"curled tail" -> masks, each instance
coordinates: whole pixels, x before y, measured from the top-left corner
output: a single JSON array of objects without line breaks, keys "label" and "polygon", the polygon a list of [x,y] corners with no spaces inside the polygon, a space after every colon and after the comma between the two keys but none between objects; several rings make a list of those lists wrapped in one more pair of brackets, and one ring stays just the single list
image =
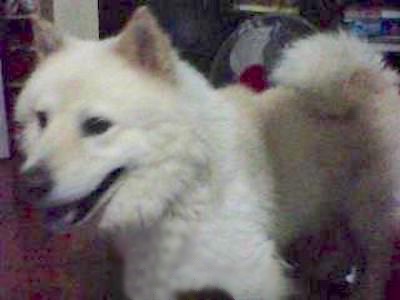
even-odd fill
[{"label": "curled tail", "polygon": [[338,117],[345,116],[358,107],[374,99],[377,94],[390,90],[396,89],[399,82],[397,74],[385,65],[383,56],[370,45],[344,32],[335,33],[320,33],[298,41],[284,52],[282,59],[272,74],[272,81],[278,85],[293,88],[303,95],[301,99],[306,107],[325,115]]}]

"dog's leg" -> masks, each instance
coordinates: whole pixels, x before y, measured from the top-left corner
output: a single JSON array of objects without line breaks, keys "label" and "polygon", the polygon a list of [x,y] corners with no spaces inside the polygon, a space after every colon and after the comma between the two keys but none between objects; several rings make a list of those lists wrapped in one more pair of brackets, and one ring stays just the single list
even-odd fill
[{"label": "dog's leg", "polygon": [[349,221],[365,260],[359,280],[359,285],[351,299],[374,300],[385,299],[385,290],[387,281],[390,274],[390,260],[392,252],[393,242],[393,231],[392,216],[389,210],[391,201],[389,192],[383,190],[384,184],[375,185],[373,180],[367,179],[358,186],[351,200],[353,204],[352,214]]},{"label": "dog's leg", "polygon": [[352,258],[355,249],[351,238],[345,223],[337,220],[330,225],[311,235],[304,236],[291,244],[285,257],[293,264],[293,270],[290,274],[298,285],[299,293],[294,299],[305,299],[309,300],[314,299],[347,299],[351,286],[346,280],[346,276],[350,271],[353,263]]},{"label": "dog's leg", "polygon": [[359,286],[352,299],[373,300],[385,299],[384,295],[386,284],[389,274],[389,266],[390,262],[391,244],[386,238],[382,237],[384,233],[379,234],[377,229],[377,232],[372,234],[376,237],[369,238],[365,237],[361,237],[361,246],[362,250],[365,254],[365,266],[359,282]]}]

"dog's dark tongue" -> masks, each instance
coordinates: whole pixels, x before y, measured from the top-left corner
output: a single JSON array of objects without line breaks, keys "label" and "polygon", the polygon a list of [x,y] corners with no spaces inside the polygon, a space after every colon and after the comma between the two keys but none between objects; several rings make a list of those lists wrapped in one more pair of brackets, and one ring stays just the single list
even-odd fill
[{"label": "dog's dark tongue", "polygon": [[[85,219],[96,205],[101,197],[105,194],[113,183],[117,180],[124,170],[123,168],[118,168],[109,174],[101,183],[97,188],[88,195],[83,198],[75,200],[71,203],[67,204],[58,204],[57,206],[45,206],[39,207],[44,214],[44,220],[46,228],[51,232],[56,233],[62,233],[83,222]],[[56,205],[56,203],[52,204]]]},{"label": "dog's dark tongue", "polygon": [[90,196],[76,201],[72,203],[60,206],[54,207],[49,207],[45,208],[45,224],[47,229],[54,233],[62,233],[68,230],[73,226],[83,220],[96,204],[96,199]]}]

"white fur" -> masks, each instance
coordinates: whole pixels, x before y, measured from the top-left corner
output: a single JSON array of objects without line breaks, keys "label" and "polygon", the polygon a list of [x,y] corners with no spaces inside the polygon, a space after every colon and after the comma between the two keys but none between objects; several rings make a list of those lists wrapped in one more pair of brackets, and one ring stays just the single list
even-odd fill
[{"label": "white fur", "polygon": [[[273,189],[259,132],[250,119],[243,119],[236,104],[220,99],[201,75],[183,62],[176,61],[177,85],[170,84],[128,63],[112,51],[116,39],[99,42],[69,41],[62,50],[47,58],[30,79],[18,102],[16,113],[17,120],[25,126],[21,145],[27,156],[26,169],[44,161],[49,167],[56,184],[47,201],[54,205],[71,202],[91,192],[111,170],[123,166],[129,170],[102,200],[102,208],[94,212],[100,217],[99,229],[112,237],[124,257],[125,265],[124,287],[127,295],[133,299],[172,299],[172,291],[216,286],[227,290],[237,300],[262,299],[267,300],[282,299],[292,291],[283,274],[284,267],[275,250],[275,243],[271,238]],[[89,116],[100,116],[112,120],[115,125],[104,135],[93,137],[82,137],[80,125]],[[43,130],[39,129],[35,115],[38,110],[49,112],[49,125]]]},{"label": "white fur", "polygon": [[[276,181],[278,216],[276,239],[283,250],[301,237],[309,235],[317,238],[322,229],[330,227],[335,231],[345,231],[343,221],[349,227],[355,239],[359,251],[356,256],[348,240],[338,240],[347,260],[354,264],[362,253],[366,259],[366,272],[360,279],[361,289],[352,296],[356,299],[383,299],[384,287],[388,274],[394,220],[396,188],[398,184],[399,127],[398,122],[400,115],[400,99],[398,95],[398,76],[393,70],[384,67],[383,58],[369,45],[340,31],[340,33],[318,34],[297,42],[284,53],[283,59],[272,76],[279,87],[263,96],[265,105],[266,134]],[[308,268],[317,274],[321,270],[312,263]],[[331,266],[338,268],[340,261],[332,261]]]},{"label": "white fur", "polygon": [[365,71],[377,73],[382,77],[386,77],[389,83],[394,83],[400,79],[389,72],[381,72],[384,66],[382,55],[376,51],[372,46],[344,32],[333,33],[321,33],[298,41],[285,51],[282,60],[272,74],[272,80],[281,85],[287,86],[295,88],[299,91],[307,93],[308,96],[313,95],[317,97],[308,97],[309,101],[313,101],[313,105],[322,111],[328,111],[332,113],[341,113],[358,104],[353,102],[361,101],[372,91],[373,87],[364,86],[364,95],[360,97],[355,97],[354,101],[343,101],[337,100],[343,97],[343,83],[350,78],[356,72]]}]

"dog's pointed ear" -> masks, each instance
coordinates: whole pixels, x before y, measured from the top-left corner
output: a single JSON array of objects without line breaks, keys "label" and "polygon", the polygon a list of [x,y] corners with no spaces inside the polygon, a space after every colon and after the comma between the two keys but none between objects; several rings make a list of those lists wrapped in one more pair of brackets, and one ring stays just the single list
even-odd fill
[{"label": "dog's pointed ear", "polygon": [[64,41],[62,36],[57,31],[51,23],[43,19],[33,19],[34,45],[38,53],[39,58],[42,59],[55,52],[59,50],[63,45]]},{"label": "dog's pointed ear", "polygon": [[116,46],[117,52],[130,62],[136,66],[140,66],[147,71],[160,77],[171,81],[175,81],[175,54],[169,38],[164,32],[155,18],[147,7],[144,6],[137,9],[126,26],[120,34],[119,39]]}]

